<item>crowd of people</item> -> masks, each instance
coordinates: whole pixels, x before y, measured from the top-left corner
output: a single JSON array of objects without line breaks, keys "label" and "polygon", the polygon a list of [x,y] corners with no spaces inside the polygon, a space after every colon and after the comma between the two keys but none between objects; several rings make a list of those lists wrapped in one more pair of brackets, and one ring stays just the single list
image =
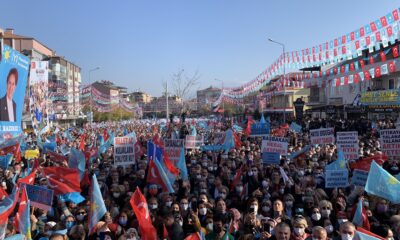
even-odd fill
[{"label": "crowd of people", "polygon": [[[179,178],[173,184],[174,193],[165,192],[160,186],[146,182],[148,170],[147,142],[157,134],[162,138],[190,134],[192,128],[196,128],[196,133],[205,135],[205,142],[211,144],[214,133],[232,128],[232,121],[216,120],[202,120],[206,124],[199,124],[200,120],[192,120],[185,123],[172,123],[164,124],[150,121],[110,122],[67,129],[55,129],[39,136],[34,133],[25,134],[26,149],[40,148],[39,142],[57,135],[57,153],[62,154],[62,148],[80,148],[81,135],[85,134],[85,149],[101,146],[98,137],[110,132],[118,137],[134,131],[141,151],[133,165],[114,167],[112,146],[103,153],[99,153],[85,170],[87,174],[96,176],[107,211],[90,235],[89,223],[90,201],[90,184],[82,186],[81,195],[86,199],[78,204],[55,197],[51,209],[31,208],[31,240],[65,240],[104,239],[118,240],[151,239],[140,231],[139,223],[130,203],[131,196],[138,188],[145,195],[151,221],[157,232],[158,239],[238,239],[317,240],[336,239],[349,240],[354,239],[359,228],[353,221],[357,205],[361,199],[366,216],[362,227],[383,239],[400,240],[400,206],[382,198],[368,194],[363,187],[351,185],[345,188],[325,188],[325,167],[339,157],[336,144],[313,145],[305,152],[294,158],[282,155],[280,165],[263,165],[261,145],[262,138],[249,136],[244,130],[236,133],[241,142],[228,151],[203,151],[199,149],[184,150],[189,179],[185,180]],[[334,127],[336,131],[359,131],[359,159],[349,160],[350,164],[376,154],[382,154],[378,130],[382,128],[396,128],[393,120],[384,120],[376,122],[363,119],[357,121],[309,119],[301,123],[303,132],[299,133],[288,130],[284,133],[289,142],[288,154],[302,150],[310,141],[309,130],[322,127]],[[1,170],[2,189],[10,195],[15,184],[27,168],[37,161],[40,167],[59,166],[68,167],[67,161],[56,161],[40,149],[40,156],[36,159],[24,159],[23,154],[20,162],[15,161],[6,169]],[[389,158],[382,166],[393,175],[400,174],[399,161]],[[14,225],[15,211],[8,218],[6,237],[18,236],[18,229]],[[50,186],[42,172],[37,171],[35,178],[35,185]]]}]

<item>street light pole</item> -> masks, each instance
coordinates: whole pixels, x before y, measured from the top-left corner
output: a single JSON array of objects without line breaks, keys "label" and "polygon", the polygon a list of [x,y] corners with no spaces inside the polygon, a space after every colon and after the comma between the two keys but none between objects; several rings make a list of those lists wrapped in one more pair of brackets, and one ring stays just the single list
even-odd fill
[{"label": "street light pole", "polygon": [[283,77],[284,93],[284,111],[283,115],[284,123],[286,123],[286,91],[285,74],[285,65],[286,61],[285,50],[285,46],[284,44],[273,40],[274,39],[268,38],[269,41],[279,45],[282,46],[283,52],[283,62],[284,60],[283,69]]},{"label": "street light pole", "polygon": [[89,71],[89,76],[90,92],[90,112],[91,116],[90,120],[90,124],[92,127],[93,119],[93,111],[92,107],[93,103],[93,99],[92,94],[93,94],[92,87],[91,76],[91,72],[96,71],[100,69],[100,67],[95,67],[97,68],[94,68],[90,70]]}]

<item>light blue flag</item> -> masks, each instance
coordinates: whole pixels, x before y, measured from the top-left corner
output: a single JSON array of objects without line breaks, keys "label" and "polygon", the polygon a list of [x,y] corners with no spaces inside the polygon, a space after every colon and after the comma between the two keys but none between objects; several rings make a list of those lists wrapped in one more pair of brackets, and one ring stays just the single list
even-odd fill
[{"label": "light blue flag", "polygon": [[166,186],[169,193],[174,193],[174,190],[172,186],[171,182],[170,182],[168,177],[164,170],[164,169],[160,163],[160,161],[156,160],[154,162],[160,175],[159,177],[160,177],[164,184]]},{"label": "light blue flag", "polygon": [[90,207],[89,228],[89,236],[95,229],[95,227],[102,217],[103,217],[107,210],[101,193],[100,188],[98,184],[97,179],[95,174],[94,173],[92,177],[91,192],[91,197],[90,201],[91,205]]},{"label": "light blue flag", "polygon": [[84,175],[86,164],[86,160],[85,156],[81,151],[74,148],[71,148],[70,155],[69,153],[68,166],[70,168],[74,168],[79,170],[80,176],[80,180],[82,180]]},{"label": "light blue flag", "polygon": [[356,235],[354,239],[365,240],[380,240],[380,238],[375,237],[359,231],[356,231],[355,235]]},{"label": "light blue flag", "polygon": [[288,154],[288,159],[292,160],[293,159],[306,152],[310,150],[311,148],[311,146],[309,145],[307,145],[300,150],[296,152],[294,152],[289,155]]},{"label": "light blue flag", "polygon": [[57,144],[54,142],[46,142],[43,144],[42,151],[43,149],[43,153],[47,153],[47,151],[51,151],[55,152],[57,147]]},{"label": "light blue flag", "polygon": [[22,234],[16,234],[14,235],[13,235],[4,239],[5,240],[25,240],[25,236]]},{"label": "light blue flag", "polygon": [[176,176],[169,171],[166,167],[163,158],[163,150],[159,147],[156,146],[156,160],[159,162],[167,176],[169,181],[172,186],[176,180]]},{"label": "light blue flag", "polygon": [[352,221],[354,225],[361,227],[363,226],[362,212],[362,208],[363,204],[362,198],[360,198],[358,203],[356,211],[354,215],[353,221]]},{"label": "light blue flag", "polygon": [[393,176],[381,167],[374,161],[371,164],[370,171],[366,182],[365,191],[370,194],[386,199],[396,204],[400,204],[400,181]]},{"label": "light blue flag", "polygon": [[99,154],[102,154],[106,152],[111,146],[111,140],[110,142],[108,138],[108,141],[107,141],[99,147]]},{"label": "light blue flag", "polygon": [[193,136],[197,136],[197,131],[195,126],[191,126],[192,129],[191,134]]},{"label": "light blue flag", "polygon": [[184,148],[182,148],[181,151],[179,160],[177,164],[177,166],[180,171],[180,175],[183,180],[188,180],[188,173],[185,158]]},{"label": "light blue flag", "polygon": [[63,202],[68,202],[68,201],[72,202],[76,204],[78,204],[84,201],[86,199],[78,192],[70,192],[72,193],[63,194],[58,196],[59,200]]},{"label": "light blue flag", "polygon": [[261,124],[265,124],[266,122],[265,117],[264,119],[264,115],[263,113],[260,121]]},{"label": "light blue flag", "polygon": [[328,165],[325,166],[325,170],[344,170],[348,169],[345,167],[347,166],[343,151],[341,150],[339,150],[338,153],[338,159]]}]

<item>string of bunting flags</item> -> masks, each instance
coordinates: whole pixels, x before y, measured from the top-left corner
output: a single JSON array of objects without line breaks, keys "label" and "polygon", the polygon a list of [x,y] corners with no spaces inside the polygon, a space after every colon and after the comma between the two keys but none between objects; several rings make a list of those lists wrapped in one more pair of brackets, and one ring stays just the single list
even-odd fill
[{"label": "string of bunting flags", "polygon": [[[353,59],[362,56],[362,51],[367,49],[369,53],[378,52],[373,54],[367,59],[340,67],[340,69],[336,68],[332,68],[326,71],[322,71],[318,73],[296,73],[294,77],[285,75],[283,82],[287,85],[291,85],[290,81],[302,81],[321,78],[325,76],[352,71],[357,71],[357,67],[363,68],[366,60],[371,65],[379,55],[383,62],[385,57],[391,51],[394,58],[398,58],[398,45],[394,46],[390,49],[385,51],[380,51],[382,47],[387,48],[389,44],[394,45],[400,36],[399,17],[399,9],[394,9],[393,11],[349,33],[343,35],[331,40],[305,49],[288,52],[279,56],[277,60],[255,78],[249,82],[238,87],[230,88],[224,88],[219,99],[213,104],[216,105],[223,100],[232,99],[239,99],[259,90],[275,78],[283,73],[284,68],[288,71],[294,71],[302,68],[320,66],[324,66],[330,64],[334,64]],[[310,86],[309,81],[301,87],[306,87]],[[317,84],[322,87],[323,83],[320,80]]]}]

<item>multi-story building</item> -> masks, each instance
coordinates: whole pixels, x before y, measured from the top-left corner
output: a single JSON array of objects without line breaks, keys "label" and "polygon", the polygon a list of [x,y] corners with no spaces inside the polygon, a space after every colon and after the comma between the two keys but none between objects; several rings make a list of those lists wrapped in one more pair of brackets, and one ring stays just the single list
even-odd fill
[{"label": "multi-story building", "polygon": [[[143,109],[143,114],[146,115],[150,115],[157,114],[161,115],[166,114],[167,107],[166,103],[167,101],[165,96],[160,96],[162,97],[157,97],[153,98],[151,102],[144,104]],[[183,103],[182,99],[176,96],[169,96],[168,101],[169,113],[175,114],[179,114],[182,112],[183,108]]]},{"label": "multi-story building", "polygon": [[138,91],[127,94],[129,95],[128,96],[128,97],[131,102],[133,102],[137,103],[142,106],[143,105],[152,101],[152,96],[144,92]]},{"label": "multi-story building", "polygon": [[211,108],[212,103],[216,101],[219,97],[221,94],[221,89],[210,86],[210,87],[207,88],[202,90],[198,90],[196,96],[197,94],[197,108],[198,110],[205,109],[209,109],[211,112],[212,106]]},{"label": "multi-story building", "polygon": [[[81,114],[80,99],[81,71],[80,67],[64,58],[65,57],[56,56],[55,51],[45,45],[32,37],[24,36],[15,34],[13,29],[6,29],[4,32],[0,30],[3,34],[4,44],[8,45],[27,56],[32,60],[45,61],[49,61],[49,76],[48,80],[49,94],[48,111],[50,120],[58,122],[71,122],[75,123],[75,120],[79,118]],[[25,96],[25,105],[23,113],[23,123],[25,126],[30,125],[29,106],[29,94],[28,90],[29,82],[28,78],[27,93]]]}]

